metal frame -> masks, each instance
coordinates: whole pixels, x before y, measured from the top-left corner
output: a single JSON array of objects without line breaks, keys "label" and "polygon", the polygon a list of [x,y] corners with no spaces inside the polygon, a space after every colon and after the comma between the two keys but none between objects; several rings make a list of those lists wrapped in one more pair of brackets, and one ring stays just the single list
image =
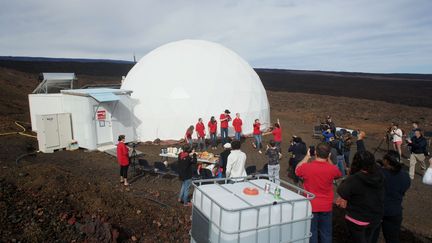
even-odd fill
[{"label": "metal frame", "polygon": [[35,94],[46,94],[50,93],[48,89],[53,88],[60,90],[67,89],[73,89],[73,84],[77,79],[75,74],[73,73],[42,73],[40,74],[42,79],[38,86],[34,89],[32,93]]},{"label": "metal frame", "polygon": [[[291,225],[291,232],[293,232],[293,224],[295,223],[304,221],[306,227],[308,222],[313,216],[309,216],[299,219],[294,220],[294,205],[299,202],[309,201],[316,197],[315,195],[295,185],[289,183],[283,180],[277,179],[266,174],[256,174],[256,175],[244,177],[226,178],[196,180],[192,181],[192,185],[201,193],[200,208],[203,208],[203,201],[204,197],[211,198],[208,194],[201,190],[199,186],[203,185],[203,183],[208,184],[212,182],[219,185],[222,184],[243,182],[247,182],[263,190],[265,189],[253,182],[253,180],[260,179],[270,179],[279,181],[285,188],[290,190],[305,197],[304,199],[300,199],[286,200],[282,198],[276,204],[270,203],[257,206],[253,206],[242,198],[235,194],[234,195],[245,203],[250,207],[245,207],[240,210],[236,209],[229,209],[224,207],[215,201],[210,200],[210,214],[209,223],[212,227],[216,227],[219,233],[218,236],[218,242],[221,242],[221,233],[233,235],[237,234],[237,242],[240,242],[240,233],[255,231],[257,235],[259,230],[268,229],[278,226],[287,225]],[[271,224],[271,206],[276,206],[277,204],[280,208],[280,212],[282,212],[282,205],[289,204],[291,205],[291,213],[292,221],[282,223],[282,213],[280,216],[280,223],[275,224]],[[239,212],[239,225],[237,230],[227,231],[221,229],[222,211],[231,212]],[[242,211],[248,210],[253,209],[258,210],[256,219],[257,225],[254,229],[241,230],[241,223]],[[259,210],[264,207],[269,207],[269,225],[258,227],[258,224],[260,220],[260,215]],[[213,208],[214,204],[220,208],[218,225],[214,224],[212,221]],[[310,233],[301,238],[293,239],[287,242],[292,242],[309,239],[312,234]],[[194,210],[198,210],[203,215],[205,214],[193,204],[192,207],[192,217],[193,219]],[[282,231],[279,227],[279,239],[282,239]],[[306,213],[309,209],[309,204],[306,204]],[[270,230],[268,236],[268,241],[270,241]],[[258,242],[258,237],[256,237],[254,242]],[[224,187],[220,186],[225,190],[229,190]],[[270,192],[268,193],[272,194],[274,193]]]}]

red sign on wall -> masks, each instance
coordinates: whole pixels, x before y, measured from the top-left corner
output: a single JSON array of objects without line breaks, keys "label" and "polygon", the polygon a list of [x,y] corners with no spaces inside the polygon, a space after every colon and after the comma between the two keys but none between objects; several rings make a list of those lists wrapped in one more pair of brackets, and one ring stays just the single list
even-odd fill
[{"label": "red sign on wall", "polygon": [[98,110],[97,113],[97,120],[106,120],[106,110]]}]

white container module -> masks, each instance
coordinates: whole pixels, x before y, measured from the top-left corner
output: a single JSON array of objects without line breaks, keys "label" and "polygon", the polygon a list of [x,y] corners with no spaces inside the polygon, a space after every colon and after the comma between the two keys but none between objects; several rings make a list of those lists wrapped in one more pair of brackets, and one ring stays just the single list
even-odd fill
[{"label": "white container module", "polygon": [[91,150],[95,150],[109,145],[113,145],[117,143],[118,135],[122,134],[126,136],[126,142],[130,142],[136,140],[135,131],[135,125],[140,122],[133,116],[133,109],[135,101],[131,99],[130,95],[132,91],[118,89],[102,88],[97,88],[93,89],[81,89],[61,90],[61,93],[55,94],[30,94],[29,98],[30,114],[33,131],[40,132],[39,123],[35,121],[37,116],[64,113],[70,113],[70,117],[73,137],[79,147]]},{"label": "white container module", "polygon": [[36,115],[36,123],[39,128],[37,135],[39,150],[45,153],[51,153],[55,150],[66,148],[72,143],[72,138],[71,117],[69,113],[59,113],[61,114],[56,114]]},{"label": "white container module", "polygon": [[[275,199],[273,190],[278,186],[267,179],[261,179],[245,179],[244,181],[231,184],[223,183],[224,179],[193,181],[195,187],[193,199],[191,242],[257,242],[261,243],[274,242],[309,242],[312,213],[310,201],[314,195],[286,182],[281,180],[281,186],[277,187],[281,188],[280,199]],[[242,191],[247,187],[258,189],[258,195],[247,195]],[[266,183],[270,183],[270,192],[266,194],[264,190]]]}]

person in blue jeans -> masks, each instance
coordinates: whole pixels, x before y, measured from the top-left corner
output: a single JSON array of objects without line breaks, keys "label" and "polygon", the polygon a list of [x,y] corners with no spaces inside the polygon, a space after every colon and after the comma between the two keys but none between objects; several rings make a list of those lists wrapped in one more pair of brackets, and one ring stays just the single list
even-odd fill
[{"label": "person in blue jeans", "polygon": [[341,143],[341,151],[344,157],[345,164],[348,169],[350,166],[350,157],[351,149],[353,142],[353,138],[351,132],[348,131],[344,129],[342,129],[342,136],[340,137]]},{"label": "person in blue jeans", "polygon": [[310,243],[331,243],[332,241],[332,211],[328,212],[315,212],[313,213],[313,217],[311,221],[311,231],[312,235],[310,239]]},{"label": "person in blue jeans", "polygon": [[192,181],[192,165],[197,163],[197,157],[195,153],[192,153],[192,149],[189,145],[185,145],[184,147],[183,145],[183,152],[181,152],[178,156],[178,168],[179,178],[182,182],[182,184],[179,195],[178,200],[178,201],[183,203],[185,207],[186,206],[190,206],[191,204],[188,197],[189,195],[189,191]]},{"label": "person in blue jeans", "polygon": [[217,122],[214,116],[213,115],[208,123],[208,127],[210,136],[211,144],[213,150],[217,149],[217,134],[216,136],[217,130]]},{"label": "person in blue jeans", "polygon": [[220,116],[220,121],[221,137],[222,145],[223,145],[227,142],[228,136],[228,132],[229,122],[231,121],[230,112],[227,108]]},{"label": "person in blue jeans", "polygon": [[310,243],[315,243],[319,242],[324,243],[332,243],[332,209],[334,197],[333,185],[333,181],[341,176],[341,172],[339,170],[330,160],[331,146],[327,143],[321,143],[316,146],[315,153],[315,160],[308,162],[311,158],[310,151],[309,149],[304,159],[297,165],[295,172],[297,176],[302,178],[304,189],[314,194],[315,198],[311,200],[312,210],[313,216],[311,224],[311,231],[312,235],[310,239]]},{"label": "person in blue jeans", "polygon": [[252,145],[257,149],[260,154],[263,152],[261,151],[262,145],[262,133],[260,128],[261,124],[259,120],[260,119],[255,119],[253,126],[253,135],[255,139],[255,144]]}]

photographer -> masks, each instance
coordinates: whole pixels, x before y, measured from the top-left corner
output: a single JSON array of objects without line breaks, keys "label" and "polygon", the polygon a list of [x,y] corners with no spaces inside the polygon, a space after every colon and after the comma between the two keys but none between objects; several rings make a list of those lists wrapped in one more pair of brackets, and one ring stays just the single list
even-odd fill
[{"label": "photographer", "polygon": [[298,165],[295,171],[296,175],[304,179],[304,189],[314,194],[315,198],[311,200],[313,217],[311,223],[311,229],[312,235],[310,239],[311,243],[321,242],[328,243],[332,242],[332,208],[334,196],[333,187],[333,181],[341,176],[341,174],[337,167],[330,162],[330,146],[326,143],[321,143],[316,146],[316,157],[313,161],[308,162],[311,158],[309,150],[303,160]]},{"label": "photographer", "polygon": [[129,149],[125,144],[125,135],[119,135],[118,139],[117,150],[117,156],[118,162],[120,166],[120,183],[122,183],[126,186],[130,185],[129,184],[127,180],[128,169],[129,165]]},{"label": "photographer", "polygon": [[294,135],[289,148],[288,152],[293,154],[289,160],[289,176],[293,179],[295,183],[299,183],[299,178],[296,176],[295,171],[296,168],[298,163],[306,156],[307,150],[306,144],[302,141],[301,137],[298,137]]},{"label": "photographer", "polygon": [[350,159],[351,147],[353,143],[353,139],[351,133],[347,131],[346,130],[343,134],[341,139],[343,144],[342,145],[342,152],[344,156],[345,163],[348,168],[350,167]]},{"label": "photographer", "polygon": [[391,128],[390,134],[392,137],[393,142],[393,146],[394,150],[398,151],[399,154],[402,159],[402,152],[401,147],[403,139],[402,140],[403,134],[403,133],[401,129],[399,128],[397,123],[393,123],[392,130]]},{"label": "photographer", "polygon": [[330,128],[331,133],[335,134],[336,132],[336,126],[334,122],[333,122],[331,117],[329,114],[326,119],[326,125],[327,123],[329,130]]},{"label": "photographer", "polygon": [[323,134],[324,140],[325,142],[329,142],[333,140],[335,136],[335,135],[331,130],[330,128],[328,129],[324,131],[323,130],[322,136]]},{"label": "photographer", "polygon": [[341,172],[343,177],[346,175],[346,167],[344,156],[342,151],[343,145],[342,139],[341,136],[342,134],[340,132],[336,132],[337,136],[331,141],[329,143],[331,147],[331,159],[334,165],[335,164]]}]

